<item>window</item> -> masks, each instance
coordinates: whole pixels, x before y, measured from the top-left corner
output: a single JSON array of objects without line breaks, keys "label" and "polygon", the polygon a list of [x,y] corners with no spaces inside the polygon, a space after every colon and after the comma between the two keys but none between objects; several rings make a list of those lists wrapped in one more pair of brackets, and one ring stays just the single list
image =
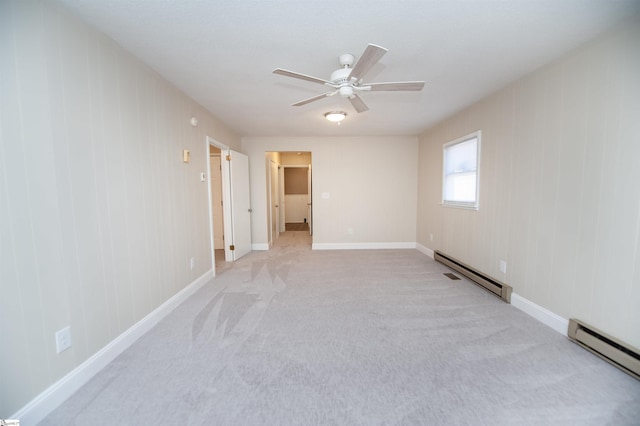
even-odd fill
[{"label": "window", "polygon": [[479,178],[479,161],[481,132],[479,131],[447,143],[443,147],[444,160],[443,169],[443,192],[442,201],[443,205],[448,206],[473,209],[478,210]]}]

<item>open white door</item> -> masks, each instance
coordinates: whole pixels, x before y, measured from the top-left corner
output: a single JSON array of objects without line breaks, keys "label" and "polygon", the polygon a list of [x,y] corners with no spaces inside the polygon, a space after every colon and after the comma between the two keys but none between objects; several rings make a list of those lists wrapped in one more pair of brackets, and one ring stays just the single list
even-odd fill
[{"label": "open white door", "polygon": [[274,245],[279,236],[280,209],[279,190],[279,165],[271,159],[270,161],[269,178],[270,192],[269,196],[270,206],[270,236],[269,245]]},{"label": "open white door", "polygon": [[251,251],[251,218],[249,174],[248,156],[233,150],[224,151],[224,156],[222,164],[224,173],[229,177],[229,190],[223,192],[225,208],[225,217],[231,217],[229,221],[225,220],[225,257],[227,261],[235,261]]}]

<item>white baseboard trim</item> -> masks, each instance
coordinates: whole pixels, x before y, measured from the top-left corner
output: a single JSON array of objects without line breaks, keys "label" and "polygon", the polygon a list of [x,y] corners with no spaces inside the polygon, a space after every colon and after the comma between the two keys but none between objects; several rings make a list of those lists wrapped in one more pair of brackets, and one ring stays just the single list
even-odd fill
[{"label": "white baseboard trim", "polygon": [[416,243],[416,249],[422,253],[426,255],[432,259],[434,259],[434,251],[418,243]]},{"label": "white baseboard trim", "polygon": [[129,347],[184,301],[198,290],[213,277],[213,271],[209,270],[146,316],[113,340],[99,351],[45,390],[9,418],[20,420],[21,426],[31,426],[37,424],[60,405],[101,370]]},{"label": "white baseboard trim", "polygon": [[416,249],[416,242],[390,242],[388,243],[312,243],[312,250],[356,250],[379,249]]},{"label": "white baseboard trim", "polygon": [[265,251],[269,250],[269,244],[267,243],[255,243],[257,244],[252,244],[252,250],[259,251]]},{"label": "white baseboard trim", "polygon": [[511,293],[511,305],[517,308],[531,316],[558,332],[564,335],[567,335],[568,325],[569,321],[568,320],[542,307],[515,293]]}]

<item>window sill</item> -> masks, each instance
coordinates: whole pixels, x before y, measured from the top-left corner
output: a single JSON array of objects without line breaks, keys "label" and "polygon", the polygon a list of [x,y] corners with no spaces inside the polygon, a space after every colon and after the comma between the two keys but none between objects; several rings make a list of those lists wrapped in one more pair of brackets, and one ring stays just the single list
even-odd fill
[{"label": "window sill", "polygon": [[453,203],[443,203],[445,202],[439,204],[443,207],[449,208],[453,208],[465,210],[478,211],[480,206],[476,205],[457,204]]}]

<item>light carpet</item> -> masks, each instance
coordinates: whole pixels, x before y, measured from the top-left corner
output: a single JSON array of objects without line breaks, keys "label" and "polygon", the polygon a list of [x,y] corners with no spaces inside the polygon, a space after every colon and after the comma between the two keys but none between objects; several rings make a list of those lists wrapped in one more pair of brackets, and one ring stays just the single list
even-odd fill
[{"label": "light carpet", "polygon": [[311,251],[308,233],[285,232],[269,252],[253,252],[231,265],[127,350],[41,423],[47,425],[544,425],[631,425],[640,423],[640,383],[467,280],[452,281],[442,275],[449,270],[415,250]]}]

